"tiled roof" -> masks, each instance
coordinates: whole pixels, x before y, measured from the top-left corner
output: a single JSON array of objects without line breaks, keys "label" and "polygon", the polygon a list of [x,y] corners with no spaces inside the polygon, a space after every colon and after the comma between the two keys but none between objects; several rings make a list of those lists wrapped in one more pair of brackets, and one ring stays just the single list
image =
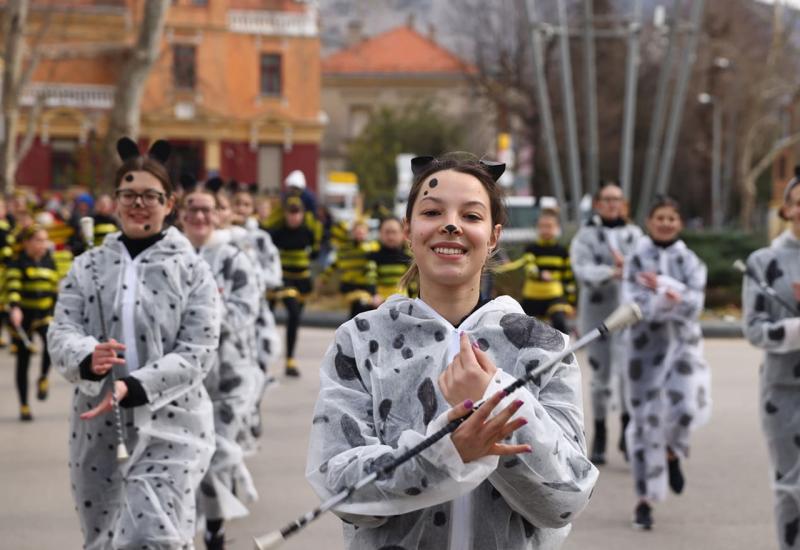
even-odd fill
[{"label": "tiled roof", "polygon": [[322,61],[322,70],[323,74],[430,74],[461,74],[475,71],[473,67],[439,45],[432,39],[422,35],[409,26],[404,25],[364,40],[350,47],[332,54]]}]

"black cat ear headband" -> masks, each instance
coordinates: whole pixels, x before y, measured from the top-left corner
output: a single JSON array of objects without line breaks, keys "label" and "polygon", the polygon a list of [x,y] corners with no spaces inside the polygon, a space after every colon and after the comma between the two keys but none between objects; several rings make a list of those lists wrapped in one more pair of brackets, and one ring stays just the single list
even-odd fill
[{"label": "black cat ear headband", "polygon": [[[432,156],[421,156],[412,158],[411,163],[412,173],[416,178],[425,171],[439,163],[438,159]],[[492,161],[487,161],[482,159],[477,163],[488,172],[495,182],[501,177],[505,170],[505,164]]]},{"label": "black cat ear headband", "polygon": [[231,179],[225,186],[227,191],[232,195],[236,193],[242,192],[247,193],[251,195],[256,195],[258,191],[258,183],[252,183],[248,184],[243,182],[239,182],[235,179]]},{"label": "black cat ear headband", "polygon": [[[138,145],[129,137],[123,137],[118,140],[116,147],[121,160],[125,162],[141,155]],[[152,145],[148,151],[147,155],[162,164],[166,164],[171,152],[171,147],[167,141],[163,140],[157,140]]]}]

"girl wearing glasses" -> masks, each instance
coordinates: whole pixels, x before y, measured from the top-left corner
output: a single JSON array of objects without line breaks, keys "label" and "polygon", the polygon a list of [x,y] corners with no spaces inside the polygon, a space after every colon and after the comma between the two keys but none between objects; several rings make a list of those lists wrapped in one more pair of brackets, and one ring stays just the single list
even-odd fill
[{"label": "girl wearing glasses", "polygon": [[[577,232],[570,245],[570,261],[573,273],[579,287],[578,300],[578,326],[580,333],[584,334],[594,328],[621,303],[621,283],[625,260],[642,234],[641,230],[627,220],[625,202],[622,190],[616,183],[604,182],[596,193],[593,204],[595,213],[586,225]],[[588,346],[587,354],[591,370],[591,396],[594,424],[594,437],[591,450],[591,459],[594,464],[600,465],[605,464],[607,435],[606,418],[609,413],[614,384],[618,386],[622,410],[619,448],[626,457],[624,431],[630,418],[625,411],[620,371],[626,363],[623,335],[613,335],[608,338],[598,340]]]},{"label": "girl wearing glasses", "polygon": [[261,389],[264,375],[257,367],[253,348],[255,320],[258,312],[259,284],[255,266],[245,252],[233,244],[230,231],[218,230],[221,223],[219,185],[208,184],[184,189],[179,218],[185,234],[203,260],[211,267],[222,302],[222,320],[218,358],[205,380],[205,385],[214,405],[216,448],[208,471],[200,486],[199,515],[206,518],[205,543],[210,550],[224,549],[223,522],[249,513],[243,502],[258,497],[244,461],[244,453],[240,441],[249,437],[254,403],[253,395]]},{"label": "girl wearing glasses", "polygon": [[516,550],[559,547],[569,532],[571,522],[587,502],[598,473],[585,456],[579,367],[573,355],[507,397],[501,390],[530,367],[545,361],[564,348],[568,337],[525,314],[518,302],[506,296],[487,302],[480,301],[480,277],[498,242],[505,216],[501,191],[496,182],[505,166],[456,156],[443,158],[419,157],[411,161],[415,180],[410,191],[403,231],[415,259],[405,279],[419,280],[418,300],[395,294],[375,310],[359,314],[339,328],[321,366],[321,385],[312,423],[306,477],[323,500],[356,481],[451,421],[468,413],[479,399],[489,400],[460,427],[387,476],[360,490],[334,510],[344,520],[345,544],[349,550],[385,548],[469,548],[485,550]]},{"label": "girl wearing glasses", "polygon": [[[196,517],[195,491],[207,469],[214,450],[213,406],[202,382],[214,362],[219,340],[220,311],[218,287],[206,263],[198,260],[190,242],[177,229],[164,227],[164,219],[174,206],[173,187],[165,166],[171,147],[164,141],[155,142],[147,155],[141,155],[135,142],[123,137],[116,146],[123,162],[115,175],[116,207],[122,232],[110,234],[101,245],[77,257],[59,292],[54,321],[48,333],[49,349],[54,365],[75,387],[71,417],[70,456],[69,466],[75,503],[81,523],[85,548],[183,548],[192,546]],[[111,390],[119,400],[125,442],[131,457],[119,464],[115,453],[116,429]]]}]

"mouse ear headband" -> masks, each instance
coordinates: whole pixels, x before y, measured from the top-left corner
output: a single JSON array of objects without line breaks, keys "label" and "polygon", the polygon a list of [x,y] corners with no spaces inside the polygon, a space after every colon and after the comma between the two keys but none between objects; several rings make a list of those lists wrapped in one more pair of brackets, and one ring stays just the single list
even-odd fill
[{"label": "mouse ear headband", "polygon": [[[411,164],[412,174],[417,177],[431,168],[439,164],[439,160],[432,156],[419,156],[411,159]],[[482,168],[488,172],[495,182],[501,177],[505,170],[505,164],[481,159],[478,163]]]},{"label": "mouse ear headband", "polygon": [[[117,141],[116,148],[121,160],[125,162],[141,155],[138,145],[137,145],[131,138],[124,136]],[[171,151],[171,147],[167,141],[163,140],[158,140],[152,144],[148,151],[147,155],[162,164],[166,164],[169,158]]]}]

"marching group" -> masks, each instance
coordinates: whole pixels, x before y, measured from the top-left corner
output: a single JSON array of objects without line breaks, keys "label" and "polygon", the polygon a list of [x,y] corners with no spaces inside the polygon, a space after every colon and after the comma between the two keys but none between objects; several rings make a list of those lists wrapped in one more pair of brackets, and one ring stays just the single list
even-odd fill
[{"label": "marching group", "polygon": [[[115,176],[113,196],[76,204],[75,214],[35,214],[16,205],[8,222],[0,219],[4,316],[16,355],[21,420],[32,420],[27,387],[34,332],[44,340],[37,398],[47,398],[49,362],[74,386],[70,434],[69,472],[86,548],[191,548],[195,532],[204,530],[207,549],[225,548],[225,521],[247,514],[246,502],[258,495],[244,459],[254,454],[261,431],[260,403],[281,349],[272,312],[279,302],[286,308],[285,376],[300,376],[294,355],[305,303],[314,289],[314,261],[329,242],[335,251],[320,277],[336,274],[350,313],[322,362],[320,393],[312,422],[307,477],[321,497],[329,497],[456,418],[470,415],[454,433],[426,449],[418,458],[338,505],[348,548],[548,548],[557,546],[589,499],[607,451],[607,421],[616,403],[623,432],[617,447],[629,463],[635,496],[634,527],[652,529],[654,503],[685,489],[681,463],[689,457],[689,434],[711,416],[710,369],[704,360],[699,322],[706,285],[706,267],[680,238],[682,224],[679,203],[664,196],[651,205],[644,232],[628,220],[622,189],[613,183],[601,185],[594,198],[594,214],[565,248],[560,242],[559,212],[542,210],[537,223],[538,236],[519,259],[493,267],[505,214],[498,179],[504,166],[462,156],[418,157],[411,161],[415,177],[404,220],[382,215],[377,242],[369,240],[367,222],[358,220],[349,227],[320,218],[301,171],[290,173],[280,205],[269,213],[258,212],[257,188],[213,178],[200,183],[187,174],[177,186],[166,171],[170,145],[159,140],[145,154],[127,137],[117,143],[122,164]],[[746,336],[767,353],[761,376],[764,428],[775,473],[776,517],[781,548],[794,548],[800,528],[800,436],[796,434],[800,347],[798,314],[776,304],[764,286],[745,283],[743,299]],[[579,335],[590,332],[622,302],[636,302],[644,318],[625,333],[599,339],[587,347],[593,424],[590,446],[585,441],[579,365],[573,354],[512,394],[497,391],[567,348],[572,324]],[[792,228],[749,259],[749,268],[792,303],[800,303],[796,255],[800,247],[800,186],[795,178],[786,189],[785,212]],[[506,296],[492,299],[481,292],[484,271],[505,272],[524,268],[521,304]],[[77,219],[83,214],[94,215],[94,235],[80,234]],[[131,456],[122,463],[115,456],[115,437],[121,437]],[[476,521],[488,522],[491,530],[472,529]]]}]

